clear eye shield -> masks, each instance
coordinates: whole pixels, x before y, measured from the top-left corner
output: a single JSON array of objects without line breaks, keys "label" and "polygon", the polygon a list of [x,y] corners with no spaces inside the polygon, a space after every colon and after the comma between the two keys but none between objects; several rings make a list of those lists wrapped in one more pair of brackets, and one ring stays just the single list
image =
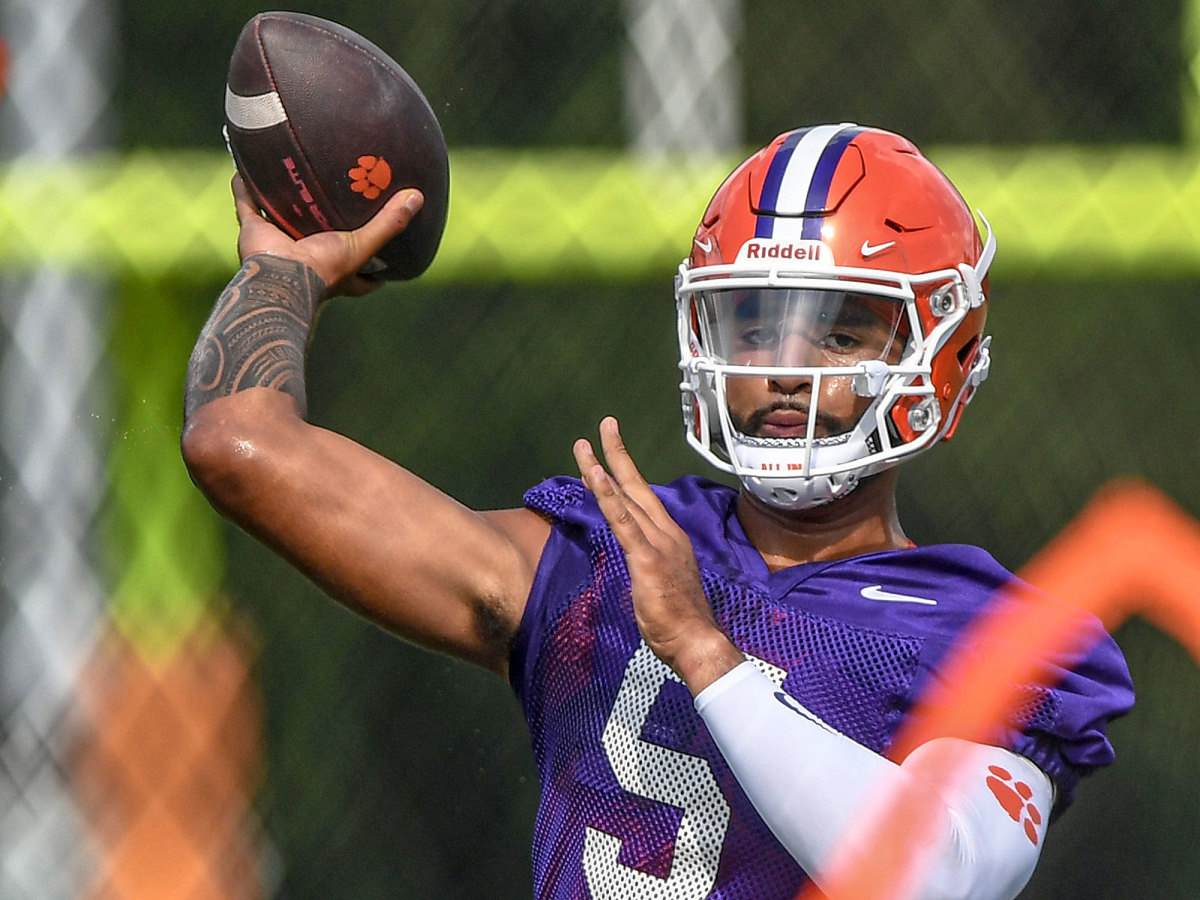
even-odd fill
[{"label": "clear eye shield", "polygon": [[728,375],[743,367],[783,370],[854,366],[871,359],[895,363],[903,351],[908,330],[901,303],[876,296],[844,291],[786,288],[755,288],[705,291],[697,295],[707,345],[714,359],[730,367]]}]

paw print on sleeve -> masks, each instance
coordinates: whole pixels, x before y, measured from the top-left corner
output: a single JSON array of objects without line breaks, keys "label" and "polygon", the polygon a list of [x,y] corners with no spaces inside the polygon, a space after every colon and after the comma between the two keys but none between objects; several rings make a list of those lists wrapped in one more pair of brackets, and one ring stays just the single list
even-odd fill
[{"label": "paw print on sleeve", "polygon": [[1032,788],[1026,783],[1015,779],[1013,775],[1005,769],[995,764],[988,767],[989,775],[986,780],[986,784],[1005,811],[1014,821],[1022,824],[1025,834],[1035,847],[1039,842],[1036,828],[1042,821],[1042,814],[1031,800],[1033,793]]},{"label": "paw print on sleeve", "polygon": [[352,190],[363,195],[366,199],[373,200],[379,197],[382,191],[390,185],[392,178],[392,171],[390,166],[384,158],[371,155],[359,156],[357,161],[358,165],[348,171],[348,176],[353,180],[351,186]]}]

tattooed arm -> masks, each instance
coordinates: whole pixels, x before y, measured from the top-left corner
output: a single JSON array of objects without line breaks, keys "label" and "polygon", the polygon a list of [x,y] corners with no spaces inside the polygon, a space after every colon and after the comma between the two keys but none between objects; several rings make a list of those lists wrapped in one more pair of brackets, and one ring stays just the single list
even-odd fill
[{"label": "tattooed arm", "polygon": [[399,466],[353,441],[306,422],[305,356],[320,305],[332,292],[363,293],[378,286],[354,275],[381,245],[405,227],[420,206],[418,192],[399,193],[376,217],[355,232],[325,232],[294,242],[258,214],[243,187],[235,178],[243,266],[222,293],[197,342],[188,366],[182,451],[191,476],[215,508],[285,557],[341,603],[412,641],[473,661],[503,675],[510,646],[549,527],[537,516],[523,509],[479,513],[469,510]]},{"label": "tattooed arm", "polygon": [[326,286],[320,275],[299,261],[263,254],[249,257],[222,294],[200,336],[188,368],[185,399],[185,420],[203,403],[256,386],[275,389],[294,397],[302,417],[307,415],[304,371],[305,351]]}]

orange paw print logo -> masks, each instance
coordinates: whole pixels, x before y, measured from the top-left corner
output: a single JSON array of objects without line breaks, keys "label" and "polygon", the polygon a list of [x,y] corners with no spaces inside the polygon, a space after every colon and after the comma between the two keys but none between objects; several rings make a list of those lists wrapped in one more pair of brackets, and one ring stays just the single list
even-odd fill
[{"label": "orange paw print logo", "polygon": [[1026,835],[1033,845],[1037,846],[1039,841],[1036,826],[1042,822],[1042,815],[1034,804],[1030,802],[1033,793],[1031,787],[1024,782],[1015,780],[1011,773],[999,766],[988,766],[989,775],[986,780],[986,784],[1006,812],[1014,821],[1022,824]]},{"label": "orange paw print logo", "polygon": [[379,197],[382,191],[390,185],[392,178],[392,171],[390,166],[383,158],[370,155],[364,155],[357,158],[358,165],[350,169],[348,174],[352,181],[351,187],[353,191],[360,193],[367,199],[373,200]]}]

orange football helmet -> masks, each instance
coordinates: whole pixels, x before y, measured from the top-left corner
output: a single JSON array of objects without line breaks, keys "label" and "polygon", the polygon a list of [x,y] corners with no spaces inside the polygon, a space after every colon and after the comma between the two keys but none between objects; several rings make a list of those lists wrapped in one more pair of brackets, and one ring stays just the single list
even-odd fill
[{"label": "orange football helmet", "polygon": [[[879,129],[836,123],[786,132],[738,166],[712,197],[676,279],[682,403],[688,442],[717,468],[736,474],[746,488],[767,503],[786,509],[808,508],[843,497],[862,480],[953,436],[963,409],[989,372],[989,338],[983,335],[987,303],[987,274],[996,246],[989,225],[985,242],[967,205],[950,181],[904,137]],[[754,415],[730,407],[734,379],[766,381],[773,406]],[[832,397],[839,391],[854,404],[851,418],[834,418]]]}]

